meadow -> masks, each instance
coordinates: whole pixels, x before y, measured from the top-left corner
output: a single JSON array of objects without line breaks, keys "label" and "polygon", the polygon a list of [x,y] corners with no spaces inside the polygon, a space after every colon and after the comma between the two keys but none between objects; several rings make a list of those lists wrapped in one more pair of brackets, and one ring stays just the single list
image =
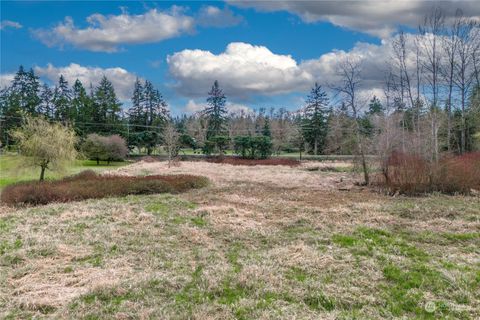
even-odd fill
[{"label": "meadow", "polygon": [[[14,153],[0,154],[0,188],[18,182],[34,180],[38,179],[40,172],[38,168],[28,167],[23,166],[24,161],[20,155]],[[65,169],[59,172],[57,171],[51,171],[47,170],[45,176],[46,180],[58,179],[70,175],[78,173],[84,170],[93,170],[99,172],[110,169],[113,167],[125,166],[131,162],[125,161],[111,162],[108,164],[105,162],[101,162],[98,166],[95,160],[83,159],[85,160],[77,160],[73,163],[69,164]]]},{"label": "meadow", "polygon": [[140,161],[126,166],[110,167],[104,172],[128,176],[188,174],[203,175],[211,181],[207,187],[178,194],[138,195],[20,208],[0,207],[0,318],[12,319],[47,318],[110,319],[387,319],[395,318],[422,319],[478,319],[480,315],[480,197],[434,194],[419,197],[389,196],[374,189],[356,185],[357,179],[347,168],[352,166],[348,161],[324,162],[308,161],[296,166],[248,166],[184,161],[170,168],[166,162]]}]

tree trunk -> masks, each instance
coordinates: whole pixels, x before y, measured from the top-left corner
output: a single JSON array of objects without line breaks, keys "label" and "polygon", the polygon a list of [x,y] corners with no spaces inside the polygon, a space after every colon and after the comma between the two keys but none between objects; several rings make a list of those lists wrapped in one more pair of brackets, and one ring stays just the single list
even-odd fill
[{"label": "tree trunk", "polygon": [[314,142],[314,153],[315,157],[317,155],[318,147],[318,141],[317,137],[315,137]]},{"label": "tree trunk", "polygon": [[44,181],[44,176],[46,168],[45,166],[41,166],[41,168],[40,181]]},{"label": "tree trunk", "polygon": [[96,158],[96,162],[98,166],[99,164],[99,158]]},{"label": "tree trunk", "polygon": [[152,154],[152,150],[151,147],[147,147],[147,155],[151,156],[150,155]]}]

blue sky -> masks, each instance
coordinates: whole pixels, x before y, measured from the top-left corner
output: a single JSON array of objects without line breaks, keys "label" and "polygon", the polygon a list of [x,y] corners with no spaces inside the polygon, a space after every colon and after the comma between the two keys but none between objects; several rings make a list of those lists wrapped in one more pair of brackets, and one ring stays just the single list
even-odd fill
[{"label": "blue sky", "polygon": [[[329,1],[309,2],[303,5],[293,2],[255,2],[245,3],[168,1],[156,2],[119,2],[1,1],[1,72],[4,85],[21,64],[28,68],[33,67],[48,84],[61,73],[67,73],[72,78],[80,74],[84,81],[95,81],[102,72],[110,77],[123,101],[128,97],[130,84],[136,76],[152,81],[164,94],[173,112],[194,111],[201,107],[213,79],[218,79],[224,87],[232,108],[285,107],[292,110],[300,107],[309,87],[316,81],[327,83],[330,75],[328,69],[340,53],[366,55],[373,52],[381,57],[384,44],[401,28],[411,32],[431,3],[411,0],[402,5],[377,5],[375,9],[367,0],[360,5],[351,2],[337,3]],[[395,11],[406,13],[410,10],[409,18],[401,18]],[[467,8],[475,8],[474,2],[461,2]],[[478,15],[479,9],[474,9],[471,15]],[[362,16],[363,9],[369,15]],[[121,31],[123,23],[127,28]]]}]

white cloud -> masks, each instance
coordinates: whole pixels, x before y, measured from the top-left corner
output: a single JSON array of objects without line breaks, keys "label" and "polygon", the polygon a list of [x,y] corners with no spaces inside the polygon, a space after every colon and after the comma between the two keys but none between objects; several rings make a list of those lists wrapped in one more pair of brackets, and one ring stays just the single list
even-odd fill
[{"label": "white cloud", "polygon": [[97,86],[101,79],[104,75],[111,81],[115,89],[117,95],[119,99],[124,100],[130,99],[133,90],[133,86],[137,76],[120,67],[112,68],[103,68],[86,66],[82,66],[78,64],[72,63],[70,65],[63,67],[56,67],[49,63],[46,67],[35,67],[34,70],[40,77],[48,79],[53,83],[57,82],[60,75],[63,75],[70,85],[73,85],[76,79],[79,79],[88,90],[89,85]]},{"label": "white cloud", "polygon": [[231,0],[230,3],[239,7],[254,8],[260,11],[287,11],[300,17],[304,22],[311,23],[321,21],[329,22],[335,25],[381,37],[386,38],[401,25],[415,28],[423,21],[423,17],[431,11],[433,7],[438,6],[444,10],[447,20],[455,16],[456,9],[461,8],[467,17],[480,18],[480,6],[477,1],[454,0],[446,1],[404,0],[398,1],[394,0],[386,1],[371,0],[359,1],[291,1],[245,1]]},{"label": "white cloud", "polygon": [[197,23],[202,26],[207,27],[224,27],[233,26],[237,25],[243,21],[243,17],[236,15],[227,7],[221,9],[217,7],[213,6],[202,6],[198,14],[197,19]]},{"label": "white cloud", "polygon": [[218,80],[227,97],[244,98],[256,95],[274,95],[308,90],[316,81],[322,84],[333,83],[337,80],[337,70],[340,61],[347,57],[362,61],[362,74],[364,81],[364,88],[377,88],[381,86],[385,76],[384,72],[386,59],[389,59],[390,41],[383,41],[381,45],[362,43],[357,43],[353,49],[349,51],[336,50],[325,54],[316,59],[297,62],[291,56],[272,53],[269,49],[263,46],[255,46],[245,43],[230,43],[224,52],[216,55],[208,51],[198,50],[184,50],[167,57],[170,74],[175,79],[177,91],[184,95],[192,97],[205,96],[214,80]]},{"label": "white cloud", "polygon": [[66,17],[64,21],[52,29],[47,30],[41,29],[33,31],[34,36],[48,46],[62,46],[65,44],[71,44],[76,47],[93,51],[113,52],[117,51],[119,46],[123,44],[136,44],[158,42],[184,34],[193,32],[194,26],[194,19],[183,14],[182,8],[174,6],[168,11],[159,11],[152,9],[140,15],[131,15],[124,11],[119,15],[104,15],[96,13],[87,17],[88,27],[82,29],[74,25],[74,20],[70,17]]},{"label": "white cloud", "polygon": [[198,50],[184,50],[167,57],[170,73],[177,82],[178,91],[188,96],[201,96],[207,93],[214,80],[218,80],[227,95],[238,96],[247,96],[253,94],[276,94],[290,91],[313,81],[311,75],[300,68],[295,60],[290,55],[278,55],[273,53],[267,48],[263,46],[254,46],[250,44],[237,42],[229,44],[223,53],[216,55],[208,51]]},{"label": "white cloud", "polygon": [[20,23],[14,21],[8,20],[4,20],[0,22],[0,30],[3,30],[9,28],[19,29],[23,27]]},{"label": "white cloud", "polygon": [[11,73],[6,73],[4,74],[0,74],[0,89],[2,89],[6,87],[10,86],[14,78],[15,74]]}]

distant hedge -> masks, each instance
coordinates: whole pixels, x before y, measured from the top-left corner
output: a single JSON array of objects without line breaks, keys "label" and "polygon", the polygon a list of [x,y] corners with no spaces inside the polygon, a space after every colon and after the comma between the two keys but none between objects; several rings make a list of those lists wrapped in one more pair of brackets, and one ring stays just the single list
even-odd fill
[{"label": "distant hedge", "polygon": [[74,176],[55,181],[33,182],[25,182],[7,186],[1,193],[1,202],[7,205],[41,205],[53,202],[64,202],[77,201],[86,199],[122,196],[133,194],[179,193],[192,189],[201,188],[208,185],[208,179],[200,176],[186,175],[160,175],[140,177],[105,175],[98,175],[94,171],[88,170]]},{"label": "distant hedge", "polygon": [[236,136],[234,139],[234,150],[236,154],[243,158],[248,159],[265,159],[271,156],[272,152],[272,143],[270,138],[266,136]]}]

